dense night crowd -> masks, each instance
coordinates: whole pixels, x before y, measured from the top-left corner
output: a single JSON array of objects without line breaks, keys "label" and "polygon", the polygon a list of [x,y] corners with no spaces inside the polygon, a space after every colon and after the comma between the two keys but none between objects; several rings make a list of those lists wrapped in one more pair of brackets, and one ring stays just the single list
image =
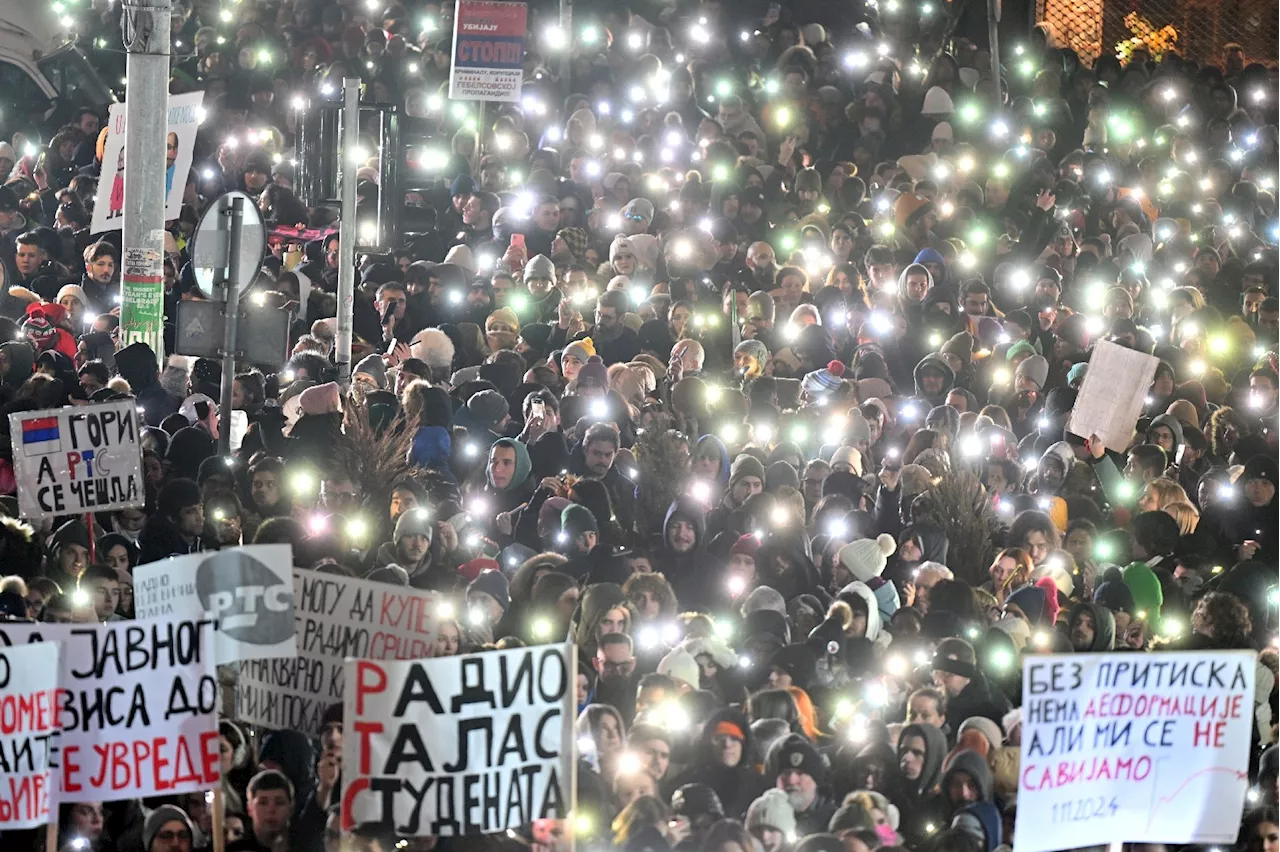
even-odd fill
[{"label": "dense night crowd", "polygon": [[[173,13],[172,93],[203,89],[205,110],[182,212],[165,233],[166,352],[180,300],[199,299],[187,244],[200,212],[225,189],[250,193],[274,233],[249,308],[293,311],[288,363],[240,366],[232,403],[249,424],[230,458],[216,453],[221,364],[119,343],[120,232],[89,233],[105,138],[106,105],[81,110],[47,137],[0,141],[0,399],[4,414],[135,396],[145,421],[146,507],[35,524],[19,520],[14,496],[0,497],[0,608],[9,618],[81,623],[133,617],[132,569],[167,556],[253,543],[292,543],[296,566],[441,592],[460,614],[439,621],[439,656],[572,639],[578,648],[578,810],[570,822],[541,821],[504,837],[400,838],[385,824],[338,832],[343,720],[335,705],[320,737],[221,721],[225,843],[231,851],[566,848],[677,852],[992,852],[1013,845],[1022,722],[1021,660],[1026,654],[1248,649],[1258,652],[1249,794],[1236,848],[1277,852],[1277,230],[1277,72],[1234,44],[1198,61],[1136,47],[1121,60],[1077,56],[1045,25],[1003,42],[1000,84],[992,76],[985,21],[973,6],[899,0],[834,3],[575,4],[572,31],[559,30],[555,8],[531,7],[522,99],[486,107],[447,99],[453,8],[437,4],[179,3]],[[399,233],[372,235],[384,250],[357,249],[353,376],[344,391],[335,362],[338,209],[295,188],[299,167],[333,152],[294,148],[299,117],[336,98],[349,75],[362,77],[366,100],[398,106],[406,148],[396,187],[381,187],[379,135],[366,125],[358,190],[362,219],[388,190],[403,194]],[[181,852],[212,848],[212,797],[63,805],[58,846],[78,852]],[[1118,447],[1067,428],[1094,355],[1105,340],[1158,361],[1130,438]],[[90,11],[85,44],[104,77],[121,77],[116,3]],[[0,491],[15,492],[7,417],[0,422]],[[5,850],[43,847],[44,831],[0,837]]]}]

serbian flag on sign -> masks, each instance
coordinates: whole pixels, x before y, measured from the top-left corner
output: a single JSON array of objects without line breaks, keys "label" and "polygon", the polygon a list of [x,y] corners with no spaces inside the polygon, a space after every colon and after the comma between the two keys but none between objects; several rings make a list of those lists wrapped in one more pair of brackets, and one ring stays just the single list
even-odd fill
[{"label": "serbian flag on sign", "polygon": [[61,449],[59,424],[56,416],[29,419],[22,422],[22,445],[24,454],[28,456],[50,453]]}]

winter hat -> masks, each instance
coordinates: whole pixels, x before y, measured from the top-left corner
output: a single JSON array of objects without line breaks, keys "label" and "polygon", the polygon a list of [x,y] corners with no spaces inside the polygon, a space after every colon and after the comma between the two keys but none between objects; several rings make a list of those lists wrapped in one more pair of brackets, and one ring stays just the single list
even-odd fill
[{"label": "winter hat", "polygon": [[1029,342],[1025,340],[1018,340],[1009,347],[1005,352],[1005,357],[1007,361],[1012,361],[1016,358],[1022,356],[1029,356],[1037,354],[1034,346]]},{"label": "winter hat", "polygon": [[387,378],[386,367],[381,356],[375,353],[367,356],[358,362],[353,372],[370,376],[379,389],[387,389]]},{"label": "winter hat", "polygon": [[510,607],[509,581],[500,570],[492,569],[480,571],[478,576],[466,587],[468,596],[472,591],[485,593],[498,602],[505,613]]},{"label": "winter hat", "polygon": [[686,685],[692,689],[698,689],[700,681],[699,667],[693,655],[682,647],[677,646],[670,651],[659,661],[656,671]]},{"label": "winter hat", "polygon": [[576,381],[579,388],[593,387],[608,389],[608,371],[599,355],[592,355],[578,373]]},{"label": "winter hat", "polygon": [[392,585],[409,586],[409,574],[402,566],[394,563],[388,564],[370,571],[365,578],[370,581]]},{"label": "winter hat", "polygon": [[980,716],[974,716],[962,721],[956,736],[958,736],[968,730],[976,730],[986,738],[992,750],[1002,747],[1004,740],[1004,735],[1000,727],[993,720]]},{"label": "winter hat", "polygon": [[817,662],[817,654],[806,644],[793,644],[777,649],[769,660],[768,664],[770,668],[778,668],[790,676],[795,686],[807,690],[816,674]]},{"label": "winter hat", "polygon": [[824,759],[813,745],[801,735],[793,733],[771,747],[766,763],[766,778],[776,779],[783,771],[797,770],[811,776],[818,786],[822,786],[826,778],[827,768]]},{"label": "winter hat", "polygon": [[1067,373],[1067,384],[1071,386],[1083,381],[1086,375],[1088,366],[1088,362],[1080,362],[1072,366]]},{"label": "winter hat", "polygon": [[185,811],[173,805],[166,804],[157,808],[148,815],[144,823],[143,834],[143,847],[149,851],[156,836],[164,825],[171,822],[181,822],[192,836],[195,833],[193,823]]},{"label": "winter hat", "polygon": [[953,100],[946,90],[938,86],[934,86],[926,91],[920,113],[925,116],[950,115],[955,112]]},{"label": "winter hat", "polygon": [[960,359],[966,366],[970,364],[972,358],[974,341],[973,337],[968,331],[961,331],[950,337],[939,350],[940,354],[951,354]]},{"label": "winter hat", "polygon": [[466,407],[472,418],[478,426],[493,427],[500,423],[509,413],[509,403],[501,394],[494,390],[487,389],[474,394],[467,400]]},{"label": "winter hat", "polygon": [[579,259],[585,254],[589,242],[587,233],[584,229],[576,227],[567,227],[559,230],[556,236],[564,241],[570,253]]},{"label": "winter hat", "polygon": [[767,586],[759,586],[751,591],[741,605],[741,613],[744,618],[757,611],[766,610],[780,614],[785,617],[787,613],[785,600],[781,594],[771,587]]},{"label": "winter hat", "polygon": [[[847,465],[854,476],[860,476],[863,472],[863,462],[861,453],[851,446],[840,446],[834,452],[829,462],[834,469],[838,465]],[[824,485],[824,495],[828,493]],[[835,472],[843,472],[841,469]]]},{"label": "winter hat", "polygon": [[511,329],[519,332],[520,326],[520,322],[518,317],[514,310],[509,307],[501,307],[492,312],[486,319],[485,324],[486,331],[496,324],[502,324]]},{"label": "winter hat", "polygon": [[828,827],[828,831],[837,835],[846,831],[857,831],[873,829],[875,823],[866,809],[860,804],[855,801],[850,801],[840,807],[831,818]]},{"label": "winter hat", "polygon": [[832,393],[838,390],[841,384],[841,379],[846,369],[844,363],[832,359],[825,367],[805,375],[801,382],[801,387],[808,395],[813,396]]},{"label": "winter hat", "polygon": [[652,222],[654,215],[654,207],[652,203],[646,199],[640,198],[634,198],[625,205],[621,211],[621,215],[626,218],[634,218],[638,216],[648,222]]},{"label": "winter hat", "polygon": [[340,388],[336,383],[330,382],[324,384],[312,386],[303,391],[299,397],[300,410],[302,415],[322,415],[340,412]]},{"label": "winter hat", "polygon": [[1277,480],[1280,475],[1277,470],[1277,462],[1265,455],[1260,454],[1253,456],[1246,461],[1238,481],[1242,484],[1254,479],[1266,481],[1275,486],[1279,484]]},{"label": "winter hat", "polygon": [[1008,595],[1007,602],[1015,605],[1022,611],[1033,626],[1039,625],[1043,621],[1047,600],[1043,589],[1034,585],[1027,585]]},{"label": "winter hat", "polygon": [[934,204],[929,199],[922,195],[912,192],[903,192],[895,201],[893,207],[894,222],[897,227],[905,229],[914,223],[919,218],[934,210]]},{"label": "winter hat", "polygon": [[729,555],[746,555],[754,558],[761,543],[759,539],[753,534],[744,534],[737,539],[730,549]]},{"label": "winter hat", "polygon": [[741,454],[730,464],[729,487],[732,488],[737,482],[746,477],[757,477],[763,486],[765,479],[765,471],[763,463],[753,455]]},{"label": "winter hat", "polygon": [[1015,371],[1015,375],[1027,378],[1039,389],[1043,389],[1048,377],[1049,365],[1044,356],[1037,354],[1027,358],[1018,365]]},{"label": "winter hat", "polygon": [[580,536],[588,532],[599,532],[595,516],[584,506],[576,503],[572,503],[563,509],[560,520],[562,530],[566,535],[569,542],[573,542]]},{"label": "winter hat", "polygon": [[1105,580],[1097,585],[1094,592],[1094,602],[1113,612],[1124,612],[1132,614],[1136,609],[1134,597],[1128,586],[1122,580]]},{"label": "winter hat", "polygon": [[451,196],[474,193],[476,190],[476,185],[473,177],[468,174],[459,174],[453,180],[451,186]]},{"label": "winter hat", "polygon": [[554,264],[547,256],[539,254],[530,259],[523,270],[523,280],[527,282],[532,279],[542,279],[554,281],[556,277]]},{"label": "winter hat", "polygon": [[70,296],[79,301],[82,307],[88,308],[88,298],[83,288],[78,285],[72,284],[67,284],[60,288],[54,301],[60,303],[64,297]]},{"label": "winter hat", "polygon": [[724,810],[718,794],[708,785],[701,783],[691,783],[680,786],[672,795],[671,806],[673,814],[691,819],[706,817],[720,819],[724,817]]},{"label": "winter hat", "polygon": [[589,336],[572,342],[565,346],[563,350],[563,356],[567,357],[572,356],[585,364],[591,357],[596,355],[596,351],[594,346],[594,342]]},{"label": "winter hat", "polygon": [[793,837],[796,833],[796,823],[794,811],[785,793],[778,789],[769,789],[751,803],[746,813],[746,828],[754,834],[756,829],[770,828],[779,831],[785,837]]},{"label": "winter hat", "polygon": [[893,536],[882,532],[874,539],[863,539],[849,543],[840,548],[837,559],[853,575],[854,579],[866,583],[874,577],[880,576],[885,569],[887,557],[896,551],[896,541]]},{"label": "winter hat", "polygon": [[1021,652],[1031,640],[1031,629],[1026,622],[1019,618],[1003,618],[993,623],[992,628],[1000,631],[1008,636],[1017,651]]},{"label": "winter hat", "polygon": [[749,339],[741,342],[734,350],[735,355],[741,353],[756,360],[763,367],[767,362],[769,358],[769,352],[764,343],[756,339]]},{"label": "winter hat", "polygon": [[789,486],[798,490],[800,486],[798,473],[790,463],[780,459],[770,464],[766,470],[765,481],[765,490],[772,493],[785,486]]},{"label": "winter hat", "polygon": [[555,496],[546,499],[539,510],[537,526],[540,536],[559,531],[559,524],[564,508],[571,504],[567,498]]},{"label": "winter hat", "polygon": [[430,543],[434,536],[434,529],[426,510],[416,510],[404,511],[397,520],[393,534],[393,540],[398,543],[403,537],[410,535],[424,535]]},{"label": "winter hat", "polygon": [[484,571],[489,570],[496,571],[500,568],[499,564],[496,560],[485,557],[479,557],[466,562],[458,566],[457,572],[466,579],[469,583],[475,581]]},{"label": "winter hat", "polygon": [[757,639],[767,636],[773,638],[778,646],[783,646],[789,644],[791,631],[788,617],[784,612],[780,612],[770,609],[757,609],[744,616],[743,635],[751,636]]},{"label": "winter hat", "polygon": [[[1034,585],[1043,591],[1045,598],[1045,607],[1043,617],[1044,625],[1051,626],[1055,625],[1060,611],[1060,605],[1058,600],[1059,586],[1051,576],[1044,576],[1034,581]],[[1072,582],[1068,576],[1068,582]],[[1069,591],[1064,593],[1069,594]]]},{"label": "winter hat", "polygon": [[845,433],[847,441],[854,446],[864,442],[870,445],[871,435],[869,422],[858,409],[853,409],[848,418]]},{"label": "winter hat", "polygon": [[455,347],[453,342],[445,332],[437,328],[426,328],[416,334],[410,343],[410,352],[413,357],[422,361],[432,368],[439,369],[450,369],[455,355]]},{"label": "winter hat", "polygon": [[1142,562],[1133,562],[1122,570],[1123,582],[1132,594],[1136,614],[1143,613],[1142,617],[1152,621],[1158,618],[1163,601],[1163,591],[1159,581],[1152,569]]}]

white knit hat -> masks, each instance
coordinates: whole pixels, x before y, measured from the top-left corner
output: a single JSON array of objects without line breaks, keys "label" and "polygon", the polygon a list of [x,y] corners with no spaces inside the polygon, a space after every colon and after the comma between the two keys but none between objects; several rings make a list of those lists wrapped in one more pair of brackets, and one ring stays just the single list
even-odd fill
[{"label": "white knit hat", "polygon": [[921,113],[926,116],[937,115],[949,115],[954,113],[954,104],[952,98],[946,90],[938,86],[932,86],[925,94],[922,106]]},{"label": "white knit hat", "polygon": [[693,689],[698,689],[700,683],[699,666],[691,653],[682,647],[676,647],[666,654],[659,663],[656,670],[658,674],[664,674],[679,682],[682,682]]},{"label": "white knit hat", "polygon": [[427,328],[419,332],[410,343],[411,356],[425,362],[429,367],[438,368],[450,368],[454,359],[455,349],[453,342],[446,333],[437,328]]},{"label": "white knit hat", "polygon": [[838,552],[838,560],[853,575],[855,579],[864,583],[869,582],[872,578],[880,576],[885,569],[888,556],[896,551],[896,541],[893,536],[882,532],[874,539],[862,539],[845,544]]},{"label": "white knit hat", "polygon": [[746,828],[750,831],[754,829],[768,827],[781,832],[787,839],[796,835],[796,823],[794,811],[785,793],[778,789],[771,789],[766,791],[749,806],[746,817]]}]

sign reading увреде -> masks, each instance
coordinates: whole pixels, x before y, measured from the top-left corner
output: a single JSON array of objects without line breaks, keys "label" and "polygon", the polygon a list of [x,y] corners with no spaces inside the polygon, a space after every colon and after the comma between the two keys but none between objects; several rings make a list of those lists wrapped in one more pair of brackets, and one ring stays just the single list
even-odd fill
[{"label": "sign reading \u0443\u0432\u0440\u0435\u0434\u0435", "polygon": [[527,29],[527,6],[523,3],[482,0],[457,0],[455,14],[453,56],[450,72],[449,95],[450,99],[507,102],[520,102],[522,86],[524,46]]}]

